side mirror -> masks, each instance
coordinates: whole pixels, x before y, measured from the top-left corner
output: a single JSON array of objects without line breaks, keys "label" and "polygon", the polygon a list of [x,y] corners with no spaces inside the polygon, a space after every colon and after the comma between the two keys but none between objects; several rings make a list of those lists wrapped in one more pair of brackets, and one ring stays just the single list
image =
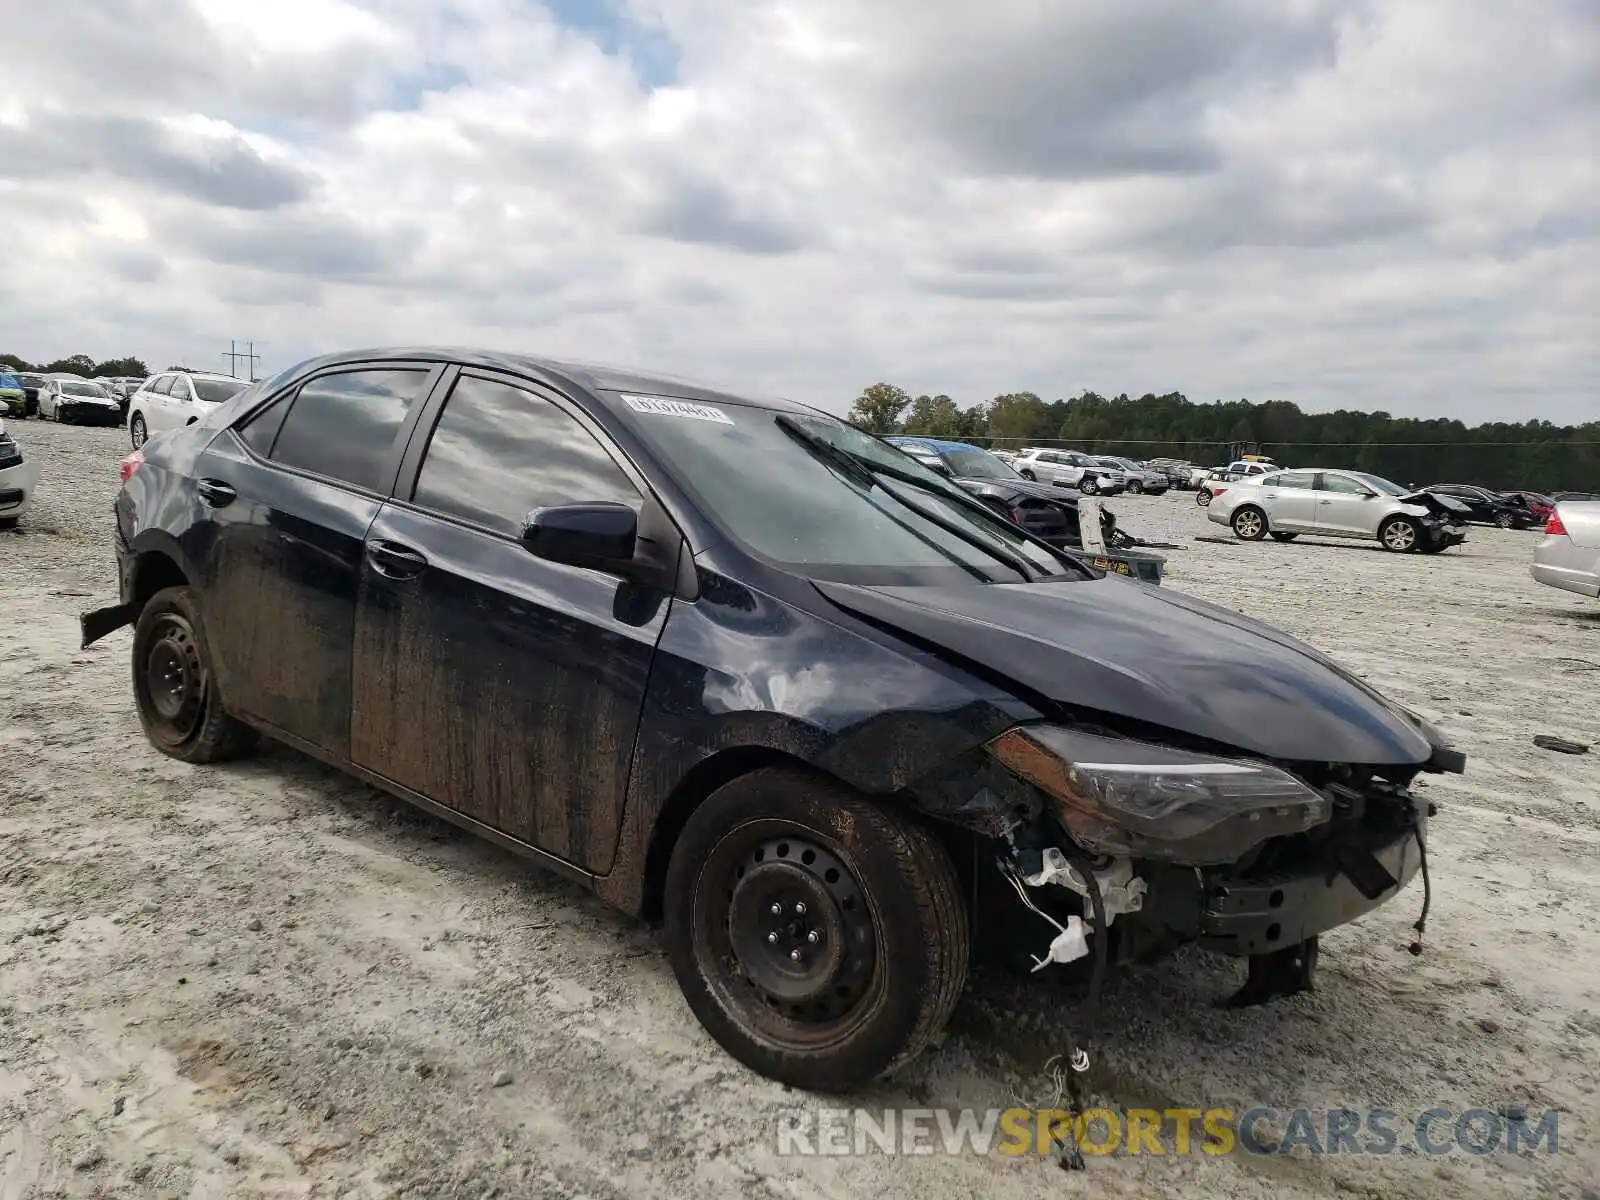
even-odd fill
[{"label": "side mirror", "polygon": [[590,502],[555,506],[534,510],[525,517],[520,540],[529,552],[540,558],[572,565],[613,571],[633,561],[637,536],[637,515],[632,508],[616,502]]}]

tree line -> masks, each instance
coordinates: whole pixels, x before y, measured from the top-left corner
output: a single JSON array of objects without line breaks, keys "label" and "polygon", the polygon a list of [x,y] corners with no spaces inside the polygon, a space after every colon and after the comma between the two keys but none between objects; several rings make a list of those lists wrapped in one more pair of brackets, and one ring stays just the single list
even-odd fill
[{"label": "tree line", "polygon": [[1164,456],[1210,467],[1224,463],[1235,445],[1252,445],[1281,464],[1358,469],[1416,485],[1456,481],[1503,489],[1600,491],[1600,421],[1563,426],[1539,420],[1468,425],[1450,418],[1400,418],[1383,411],[1308,413],[1289,401],[1195,403],[1179,392],[1107,397],[1092,391],[1048,402],[1032,392],[1008,393],[966,408],[945,394],[912,396],[899,386],[881,382],[868,387],[853,401],[850,422],[879,435],[906,433],[968,442],[989,448],[1015,449],[1024,445],[1054,445],[1145,460]]},{"label": "tree line", "polygon": [[53,373],[71,373],[91,378],[102,377],[148,377],[150,372],[143,360],[135,357],[127,357],[97,362],[89,356],[80,354],[46,363],[31,363],[13,354],[0,354],[0,363],[11,370],[44,374]]}]

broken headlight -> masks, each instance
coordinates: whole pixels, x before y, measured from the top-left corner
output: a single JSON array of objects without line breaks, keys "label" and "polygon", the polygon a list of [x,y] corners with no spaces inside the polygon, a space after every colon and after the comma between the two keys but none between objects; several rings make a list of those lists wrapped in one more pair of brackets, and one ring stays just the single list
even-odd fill
[{"label": "broken headlight", "polygon": [[1089,852],[1202,866],[1232,863],[1266,839],[1302,832],[1326,822],[1332,814],[1331,801],[1288,772],[1266,763],[1212,757],[1134,740],[1089,734],[1057,726],[1016,726],[988,744],[986,750],[1015,774],[1034,784],[1055,800],[1057,818],[1076,842]]}]

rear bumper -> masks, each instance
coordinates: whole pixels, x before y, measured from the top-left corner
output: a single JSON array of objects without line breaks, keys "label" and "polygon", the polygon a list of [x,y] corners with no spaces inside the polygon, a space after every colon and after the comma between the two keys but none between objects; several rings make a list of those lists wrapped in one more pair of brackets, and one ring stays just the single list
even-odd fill
[{"label": "rear bumper", "polygon": [[1600,565],[1596,551],[1580,548],[1566,536],[1548,536],[1537,548],[1534,561],[1530,565],[1530,574],[1539,583],[1589,597],[1600,597]]}]

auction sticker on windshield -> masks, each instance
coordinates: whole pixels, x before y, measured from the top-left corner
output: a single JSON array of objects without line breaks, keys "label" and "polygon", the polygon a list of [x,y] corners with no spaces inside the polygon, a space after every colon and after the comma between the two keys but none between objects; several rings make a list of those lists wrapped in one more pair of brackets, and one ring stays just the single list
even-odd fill
[{"label": "auction sticker on windshield", "polygon": [[659,397],[645,397],[625,394],[621,397],[629,407],[637,412],[716,422],[731,425],[735,424],[723,411],[715,407]]}]

